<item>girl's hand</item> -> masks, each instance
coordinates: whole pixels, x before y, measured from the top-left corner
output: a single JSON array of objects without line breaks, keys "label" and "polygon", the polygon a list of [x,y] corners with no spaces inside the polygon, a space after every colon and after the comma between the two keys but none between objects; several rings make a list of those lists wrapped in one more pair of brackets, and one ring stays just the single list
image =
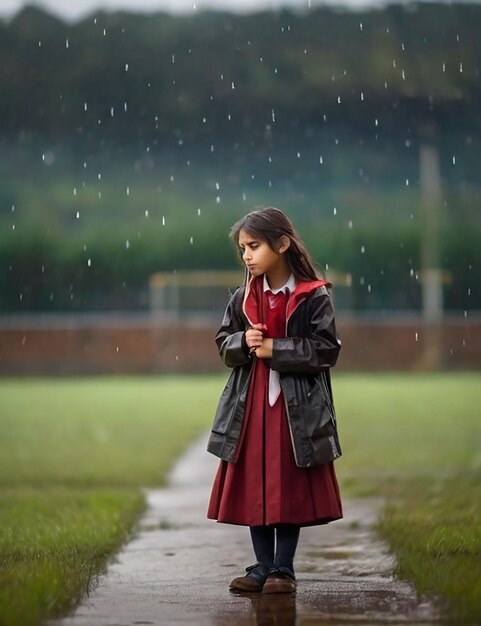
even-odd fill
[{"label": "girl's hand", "polygon": [[258,358],[264,359],[268,359],[272,358],[273,346],[273,338],[267,338],[262,341],[261,346],[255,349],[255,353]]},{"label": "girl's hand", "polygon": [[261,346],[263,341],[263,330],[265,330],[265,324],[254,324],[252,328],[248,329],[245,333],[245,340],[250,352],[252,352]]}]

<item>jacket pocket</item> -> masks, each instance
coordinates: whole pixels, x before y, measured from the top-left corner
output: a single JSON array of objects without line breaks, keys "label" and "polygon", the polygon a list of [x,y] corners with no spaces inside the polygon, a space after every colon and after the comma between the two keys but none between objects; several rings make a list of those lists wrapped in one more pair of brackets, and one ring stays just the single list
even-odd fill
[{"label": "jacket pocket", "polygon": [[243,415],[245,408],[245,404],[248,386],[251,373],[251,369],[247,370],[244,368],[238,367],[233,369],[226,384],[219,400],[211,431],[221,435],[230,434],[232,425],[240,411]]},{"label": "jacket pocket", "polygon": [[309,385],[306,395],[307,396],[306,409],[306,424],[309,435],[313,439],[332,435],[335,421],[331,402],[327,389],[323,384],[322,377],[316,376],[308,379]]},{"label": "jacket pocket", "polygon": [[219,434],[224,435],[229,431],[236,408],[237,404],[237,397],[233,397],[230,391],[228,382],[220,398],[212,427],[212,432]]}]

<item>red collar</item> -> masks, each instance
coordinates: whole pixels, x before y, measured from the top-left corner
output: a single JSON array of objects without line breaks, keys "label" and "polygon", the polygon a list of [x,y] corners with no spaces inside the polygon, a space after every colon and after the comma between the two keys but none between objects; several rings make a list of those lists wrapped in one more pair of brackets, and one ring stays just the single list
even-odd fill
[{"label": "red collar", "polygon": [[[263,295],[263,276],[251,278],[246,286],[243,304],[243,310],[250,324],[264,323],[264,317],[262,309]],[[332,287],[331,283],[325,280],[316,280],[314,281],[300,281],[296,283],[296,288],[290,295],[287,307],[286,318],[288,321],[299,305],[309,296],[321,286]]]}]

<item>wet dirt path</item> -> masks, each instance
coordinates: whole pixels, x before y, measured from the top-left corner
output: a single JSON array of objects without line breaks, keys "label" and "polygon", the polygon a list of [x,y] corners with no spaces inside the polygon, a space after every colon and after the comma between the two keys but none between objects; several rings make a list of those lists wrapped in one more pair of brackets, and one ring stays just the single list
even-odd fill
[{"label": "wet dirt path", "polygon": [[372,500],[344,501],[345,519],[325,526],[302,529],[296,563],[298,592],[290,596],[237,595],[228,591],[228,583],[234,577],[242,574],[244,567],[254,562],[248,530],[207,520],[205,514],[211,484],[218,460],[205,452],[206,441],[196,442],[172,471],[168,489],[146,491],[149,507],[141,520],[136,538],[124,547],[94,590],[80,604],[73,616],[49,622],[49,626],[119,626],[142,625],[256,626],[316,626],[336,624],[352,625],[365,624],[415,625],[440,623],[436,608],[425,599],[418,599],[412,587],[393,578],[394,561],[383,542],[376,537],[371,527],[376,518],[377,506]]}]

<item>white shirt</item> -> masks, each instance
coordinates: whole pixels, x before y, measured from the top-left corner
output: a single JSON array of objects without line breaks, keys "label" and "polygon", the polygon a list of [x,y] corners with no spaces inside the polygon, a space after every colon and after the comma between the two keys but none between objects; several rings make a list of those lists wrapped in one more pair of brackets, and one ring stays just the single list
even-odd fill
[{"label": "white shirt", "polygon": [[[268,400],[271,407],[275,404],[281,392],[279,372],[270,369],[269,374],[269,393]],[[281,292],[286,293],[287,289],[291,293],[295,290],[296,284],[293,274],[292,273],[283,286],[277,289],[271,289],[269,285],[265,274],[264,273],[263,292],[270,291],[274,294]]]}]

